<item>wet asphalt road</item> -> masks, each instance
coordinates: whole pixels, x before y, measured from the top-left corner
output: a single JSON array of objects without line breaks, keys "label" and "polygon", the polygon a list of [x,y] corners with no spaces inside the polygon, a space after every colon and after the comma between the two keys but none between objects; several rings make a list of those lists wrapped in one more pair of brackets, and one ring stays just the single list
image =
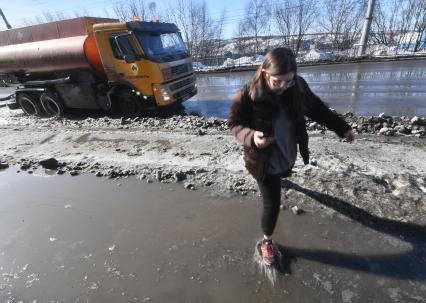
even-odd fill
[{"label": "wet asphalt road", "polygon": [[[281,214],[276,230],[275,238],[285,255],[274,285],[261,273],[253,260],[254,245],[260,234],[259,225],[260,204],[257,199],[239,196],[221,197],[206,191],[185,191],[180,184],[145,183],[136,179],[108,180],[87,175],[77,177],[63,176],[50,176],[41,170],[31,175],[12,168],[0,174],[0,302],[236,302],[424,302],[426,295],[426,250],[425,227],[391,222],[363,215],[363,220],[357,223],[330,209],[315,213],[293,214],[289,208],[293,202],[284,200],[285,207]],[[315,192],[292,184],[294,191],[316,197]]]},{"label": "wet asphalt road", "polygon": [[[299,68],[299,74],[305,78],[313,91],[319,96],[331,107],[342,113],[350,111],[359,116],[378,115],[383,112],[388,115],[403,116],[426,116],[426,60],[418,60],[414,61],[370,62],[351,64],[340,64],[303,67]],[[184,103],[188,112],[197,112],[203,115],[226,118],[230,107],[230,101],[237,90],[250,80],[254,73],[253,71],[242,72],[201,74],[197,76],[198,94]]]}]

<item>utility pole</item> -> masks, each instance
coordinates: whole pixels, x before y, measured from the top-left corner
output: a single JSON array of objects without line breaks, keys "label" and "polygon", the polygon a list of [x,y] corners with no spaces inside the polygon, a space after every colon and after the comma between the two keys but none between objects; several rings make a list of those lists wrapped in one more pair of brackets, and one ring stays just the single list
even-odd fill
[{"label": "utility pole", "polygon": [[371,24],[373,16],[373,12],[375,4],[375,0],[369,0],[368,5],[367,12],[362,32],[361,40],[359,44],[358,55],[359,56],[361,56],[365,54],[365,52],[367,44],[371,26]]},{"label": "utility pole", "polygon": [[0,8],[0,14],[2,17],[6,25],[7,29],[11,29],[12,28],[11,26],[8,22],[4,14],[3,13],[3,12]]}]

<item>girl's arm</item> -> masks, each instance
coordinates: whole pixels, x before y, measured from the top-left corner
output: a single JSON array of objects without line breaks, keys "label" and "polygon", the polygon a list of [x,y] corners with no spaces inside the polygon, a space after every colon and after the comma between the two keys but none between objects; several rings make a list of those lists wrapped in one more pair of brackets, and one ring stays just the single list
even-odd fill
[{"label": "girl's arm", "polygon": [[301,83],[305,94],[305,103],[304,103],[306,110],[305,114],[313,120],[335,132],[340,138],[346,137],[349,141],[348,135],[351,134],[353,135],[351,126],[342,119],[328,108],[321,99],[312,92],[305,80],[301,77],[298,78]]},{"label": "girl's arm", "polygon": [[249,103],[247,92],[245,94],[242,89],[236,93],[233,99],[227,123],[232,135],[236,137],[237,141],[247,147],[254,147],[254,135],[255,131],[249,127],[251,114],[252,109]]}]

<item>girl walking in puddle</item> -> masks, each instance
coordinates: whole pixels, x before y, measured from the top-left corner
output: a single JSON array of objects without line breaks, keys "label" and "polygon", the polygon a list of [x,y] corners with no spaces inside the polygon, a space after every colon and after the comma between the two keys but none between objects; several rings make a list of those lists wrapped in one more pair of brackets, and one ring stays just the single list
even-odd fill
[{"label": "girl walking in puddle", "polygon": [[293,52],[287,48],[276,48],[268,53],[253,78],[251,83],[247,84],[234,96],[228,120],[228,125],[232,133],[244,147],[244,154],[245,166],[249,172],[257,181],[263,202],[263,209],[261,217],[261,226],[263,233],[263,239],[258,245],[265,265],[271,265],[277,260],[280,254],[272,237],[279,213],[281,200],[281,178],[288,177],[295,163],[297,155],[297,146],[305,164],[309,164],[308,136],[305,123],[306,116],[332,130],[339,136],[350,142],[354,141],[354,135],[350,126],[325,106],[321,99],[313,93],[304,79],[297,74],[297,65]]}]

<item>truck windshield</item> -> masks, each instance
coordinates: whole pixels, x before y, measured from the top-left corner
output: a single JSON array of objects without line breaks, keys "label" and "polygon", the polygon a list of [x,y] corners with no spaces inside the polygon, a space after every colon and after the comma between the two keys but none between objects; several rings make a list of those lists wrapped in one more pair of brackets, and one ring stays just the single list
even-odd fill
[{"label": "truck windshield", "polygon": [[188,57],[188,52],[184,43],[179,33],[171,33],[141,32],[137,32],[136,35],[143,49],[146,56],[151,60],[158,62],[162,62],[171,61]]}]

